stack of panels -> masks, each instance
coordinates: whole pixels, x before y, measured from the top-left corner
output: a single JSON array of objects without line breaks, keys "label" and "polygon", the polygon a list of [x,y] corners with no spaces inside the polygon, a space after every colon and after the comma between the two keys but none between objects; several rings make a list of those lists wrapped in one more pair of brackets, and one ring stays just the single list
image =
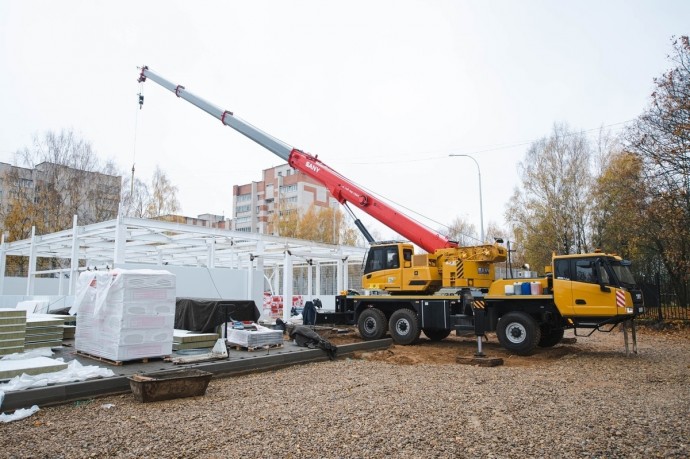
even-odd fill
[{"label": "stack of panels", "polygon": [[64,329],[63,328],[64,320],[59,318],[53,318],[49,315],[35,314],[27,316],[26,325],[25,350],[48,347],[58,347],[62,345]]},{"label": "stack of panels", "polygon": [[24,345],[26,333],[26,311],[6,308],[0,308],[0,356],[15,353],[19,353],[24,351]]},{"label": "stack of panels", "polygon": [[254,331],[233,329],[228,331],[227,341],[231,344],[243,347],[254,348],[265,346],[269,346],[282,345],[283,341],[283,334],[282,330],[264,330]]},{"label": "stack of panels", "polygon": [[77,351],[116,361],[122,361],[166,356],[172,353],[176,289],[175,276],[167,271],[137,270],[125,270],[117,269],[107,273],[82,273],[78,287],[85,291],[77,292],[78,299],[83,292],[83,298],[77,306],[78,325],[76,330],[75,347]]},{"label": "stack of panels", "polygon": [[63,340],[72,340],[75,338],[76,326],[76,316],[57,314],[39,314],[43,317],[47,317],[57,319],[61,319],[63,322]]},{"label": "stack of panels", "polygon": [[63,325],[63,340],[74,340],[76,335],[76,325]]},{"label": "stack of panels", "polygon": [[219,338],[219,334],[215,333],[197,333],[184,330],[174,329],[173,348],[174,351],[180,350],[213,348]]}]

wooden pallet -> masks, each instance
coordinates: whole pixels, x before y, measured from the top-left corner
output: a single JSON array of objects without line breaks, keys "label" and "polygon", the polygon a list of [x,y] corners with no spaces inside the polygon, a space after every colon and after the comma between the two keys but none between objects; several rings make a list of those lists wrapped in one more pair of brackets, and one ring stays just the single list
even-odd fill
[{"label": "wooden pallet", "polygon": [[228,344],[228,347],[231,349],[248,351],[267,350],[278,348],[282,348],[284,344],[280,343],[278,344],[274,344],[258,346],[251,346],[249,347],[236,344]]},{"label": "wooden pallet", "polygon": [[148,363],[152,360],[156,360],[161,359],[165,360],[170,358],[172,356],[164,356],[150,357],[134,359],[126,360],[122,361],[109,359],[105,357],[99,356],[94,355],[83,351],[74,351],[77,355],[91,359],[103,362],[110,365],[117,366],[121,366],[125,364],[132,363]]}]

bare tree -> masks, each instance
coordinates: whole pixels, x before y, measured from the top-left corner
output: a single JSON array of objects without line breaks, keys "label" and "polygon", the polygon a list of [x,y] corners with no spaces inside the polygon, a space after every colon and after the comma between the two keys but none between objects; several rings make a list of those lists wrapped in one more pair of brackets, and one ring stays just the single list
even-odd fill
[{"label": "bare tree", "polygon": [[572,132],[565,124],[554,126],[552,134],[548,137],[535,142],[530,146],[525,160],[518,165],[521,178],[521,186],[516,188],[507,209],[506,219],[510,224],[515,235],[521,239],[517,245],[525,253],[519,254],[537,266],[549,263],[552,251],[566,254],[589,251],[589,225],[591,206],[590,194],[593,182],[591,167],[592,148],[584,133]]},{"label": "bare tree", "polygon": [[124,216],[140,218],[145,218],[150,198],[150,193],[147,184],[135,177],[132,185],[132,177],[128,177],[123,180],[121,199],[122,204],[121,208]]},{"label": "bare tree", "polygon": [[180,210],[180,205],[177,196],[177,187],[171,183],[164,171],[157,166],[153,174],[149,199],[146,206],[145,215],[146,218],[151,218],[174,214]]},{"label": "bare tree", "polygon": [[113,218],[117,215],[120,191],[120,178],[114,175],[115,167],[111,160],[103,165],[87,140],[79,138],[72,130],[64,130],[59,133],[47,132],[42,136],[34,136],[33,145],[17,152],[15,157],[18,164],[32,170],[31,185],[26,187],[26,192],[31,194],[36,206],[34,219],[41,219],[43,230],[49,232],[62,230],[72,225],[73,216],[77,215],[80,222],[88,224]]},{"label": "bare tree", "polygon": [[449,239],[457,242],[459,246],[473,246],[481,243],[475,226],[459,217],[456,217],[444,231]]},{"label": "bare tree", "polygon": [[[31,146],[15,152],[15,166],[3,165],[2,182],[4,195],[0,201],[0,217],[3,229],[11,241],[29,238],[33,227],[39,235],[63,230],[72,226],[74,214],[81,224],[89,224],[114,218],[118,210],[120,190],[120,177],[116,176],[114,163],[109,161],[102,165],[88,141],[80,138],[72,131],[62,131],[58,133],[48,132],[41,136],[35,135]],[[26,272],[27,260],[21,257],[9,257],[6,272],[20,276]],[[40,268],[61,266],[65,260],[51,259],[40,259],[37,264]]]}]

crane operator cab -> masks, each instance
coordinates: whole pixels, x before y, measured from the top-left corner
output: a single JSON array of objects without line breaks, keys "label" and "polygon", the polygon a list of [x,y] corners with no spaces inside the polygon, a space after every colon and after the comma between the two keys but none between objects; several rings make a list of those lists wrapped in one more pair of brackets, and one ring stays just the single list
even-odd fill
[{"label": "crane operator cab", "polygon": [[[407,243],[386,243],[371,246],[365,261],[362,280],[362,287],[366,290],[382,290],[392,294],[409,292],[409,283],[414,274],[411,270],[414,251],[413,245]],[[418,272],[424,268],[428,271],[428,265],[417,267]]]},{"label": "crane operator cab", "polygon": [[414,254],[414,245],[408,242],[393,242],[372,245],[365,260],[361,287],[366,290],[377,290],[392,294],[410,294],[423,293],[428,294],[436,292],[442,288],[446,288],[462,290],[467,288],[488,289],[494,278],[494,263],[504,261],[506,249],[495,244],[464,247],[454,247],[437,250],[433,253]]}]

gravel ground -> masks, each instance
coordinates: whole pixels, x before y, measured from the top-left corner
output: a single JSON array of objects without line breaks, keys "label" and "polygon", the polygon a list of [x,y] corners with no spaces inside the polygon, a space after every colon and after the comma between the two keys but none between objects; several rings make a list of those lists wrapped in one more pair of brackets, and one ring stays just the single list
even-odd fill
[{"label": "gravel ground", "polygon": [[44,408],[26,420],[0,425],[0,456],[8,458],[113,457],[272,457],[279,458],[494,457],[690,457],[690,331],[684,329],[671,334],[639,330],[640,354],[625,357],[622,333],[599,334],[526,357],[510,356],[490,341],[485,347],[487,354],[504,357],[504,366],[488,368],[456,364],[455,357],[474,353],[473,339],[453,337],[441,342],[402,347],[265,373],[212,380],[205,396],[142,405],[127,394]]}]

